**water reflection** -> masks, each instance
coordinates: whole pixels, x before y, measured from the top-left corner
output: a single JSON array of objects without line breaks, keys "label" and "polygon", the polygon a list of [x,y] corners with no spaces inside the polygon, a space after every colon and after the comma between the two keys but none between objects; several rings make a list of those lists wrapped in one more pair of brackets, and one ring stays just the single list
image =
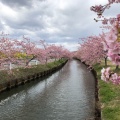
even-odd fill
[{"label": "water reflection", "polygon": [[87,70],[86,66],[82,64],[78,61],[70,61],[59,71],[51,76],[40,82],[36,81],[34,81],[23,86],[21,86],[16,89],[12,89],[11,91],[2,93],[0,96],[0,101],[1,99],[0,106],[0,120],[82,120],[93,119],[94,115],[94,90],[94,78],[91,73]]}]

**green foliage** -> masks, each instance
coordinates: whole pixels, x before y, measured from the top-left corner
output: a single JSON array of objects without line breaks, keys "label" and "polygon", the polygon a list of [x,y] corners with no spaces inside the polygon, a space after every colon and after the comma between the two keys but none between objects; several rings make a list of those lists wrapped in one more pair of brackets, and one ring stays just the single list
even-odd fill
[{"label": "green foliage", "polygon": [[5,56],[1,51],[0,54],[0,59],[5,58]]},{"label": "green foliage", "polygon": [[22,59],[26,58],[27,54],[26,56],[26,53],[18,53],[18,52],[14,55],[15,57],[20,59],[21,57]]},{"label": "green foliage", "polygon": [[120,120],[120,113],[119,110],[120,112],[120,107],[107,107],[106,105],[105,109],[103,109],[104,120]]},{"label": "green foliage", "polygon": [[115,90],[111,88],[116,87],[114,86],[110,83],[105,83],[104,81],[100,81],[99,83],[100,87],[99,95],[103,97],[101,97],[101,102],[104,103],[110,102],[110,101],[114,100],[117,96],[117,94]]},{"label": "green foliage", "polygon": [[28,55],[25,53],[16,52],[14,56],[15,58],[20,59],[29,59],[33,57],[33,55]]}]

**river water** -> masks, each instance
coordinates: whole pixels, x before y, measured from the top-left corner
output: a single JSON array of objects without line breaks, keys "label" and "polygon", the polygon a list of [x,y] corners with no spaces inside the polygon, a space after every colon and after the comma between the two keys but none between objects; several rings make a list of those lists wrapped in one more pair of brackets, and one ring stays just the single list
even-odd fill
[{"label": "river water", "polygon": [[50,76],[43,79],[45,80],[41,81],[38,80],[34,81],[33,81],[27,84],[10,90],[11,91],[4,92],[0,94],[0,120],[94,120],[95,106],[95,84],[93,75],[89,71],[84,64],[80,63],[79,61],[73,60],[74,61],[69,61],[61,70]]}]

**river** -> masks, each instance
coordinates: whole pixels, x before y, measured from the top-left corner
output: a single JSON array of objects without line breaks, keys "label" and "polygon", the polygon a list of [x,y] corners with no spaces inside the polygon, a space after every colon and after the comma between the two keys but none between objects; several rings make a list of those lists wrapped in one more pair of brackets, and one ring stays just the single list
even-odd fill
[{"label": "river", "polygon": [[86,66],[78,61],[74,60],[72,60],[67,63],[62,69],[50,76],[46,77],[43,81],[37,80],[31,82],[26,84],[10,90],[11,91],[4,92],[0,94],[0,120],[94,120],[95,108],[95,82],[94,78],[92,74],[87,68]]}]

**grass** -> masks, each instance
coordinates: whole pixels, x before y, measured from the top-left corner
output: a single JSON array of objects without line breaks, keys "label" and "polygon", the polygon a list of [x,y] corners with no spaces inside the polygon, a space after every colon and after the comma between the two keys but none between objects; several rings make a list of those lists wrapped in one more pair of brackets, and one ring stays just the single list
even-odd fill
[{"label": "grass", "polygon": [[0,83],[3,83],[12,79],[14,79],[24,77],[35,74],[36,73],[38,73],[52,68],[58,66],[62,63],[65,62],[65,59],[63,59],[53,62],[45,64],[43,64],[32,66],[32,68],[17,68],[12,70],[12,73],[14,74],[8,74],[8,71],[4,70],[5,71],[0,71]]},{"label": "grass", "polygon": [[[101,106],[102,116],[102,120],[120,120],[120,85],[115,85],[111,83],[107,83],[101,80],[100,78],[101,74],[101,70],[104,66],[105,69],[104,62],[103,60],[100,64],[96,64],[94,67],[94,68],[97,72],[98,78],[99,95]],[[114,65],[109,61],[108,62],[108,67],[111,67],[111,71],[112,69],[113,71],[118,73],[119,75],[120,73],[120,69],[116,70],[115,71],[116,66]]]}]

